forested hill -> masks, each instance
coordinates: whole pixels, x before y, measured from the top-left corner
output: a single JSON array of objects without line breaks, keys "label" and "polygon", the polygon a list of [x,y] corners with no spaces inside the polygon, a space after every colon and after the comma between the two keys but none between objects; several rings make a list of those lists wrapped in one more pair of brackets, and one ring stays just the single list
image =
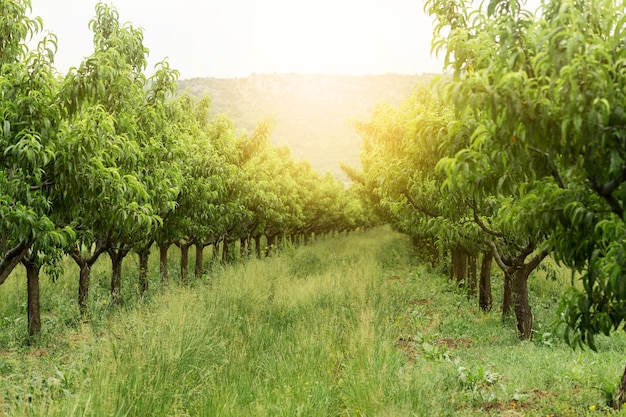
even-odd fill
[{"label": "forested hill", "polygon": [[296,74],[279,74],[254,75],[244,78],[198,78],[179,81],[180,91],[188,91],[197,96],[210,95],[212,102],[212,114],[227,113],[234,122],[236,127],[251,132],[258,120],[271,118],[275,124],[271,139],[272,144],[289,146],[295,158],[309,160],[314,168],[321,172],[329,172],[341,179],[346,179],[339,166],[341,161],[358,167],[361,138],[348,123],[349,119],[368,118],[377,103],[384,102],[396,105],[408,97],[419,83],[428,82],[433,75],[401,75],[395,74],[368,76]]}]

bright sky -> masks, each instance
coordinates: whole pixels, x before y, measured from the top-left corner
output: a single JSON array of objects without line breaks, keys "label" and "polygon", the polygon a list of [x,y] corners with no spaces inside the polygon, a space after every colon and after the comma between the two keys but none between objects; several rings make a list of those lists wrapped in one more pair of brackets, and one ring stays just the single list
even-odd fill
[{"label": "bright sky", "polygon": [[[155,63],[167,57],[172,68],[179,70],[182,79],[197,77],[244,77],[254,73],[292,73],[382,74],[387,73],[417,74],[441,71],[442,63],[430,55],[432,28],[431,19],[424,14],[422,0],[168,0],[109,0],[118,11],[121,23],[128,22],[144,30],[144,44],[150,49],[150,61],[147,72],[151,73]],[[94,17],[96,0],[32,0],[32,16],[41,16],[47,30],[57,35],[59,49],[55,59],[56,68],[65,73],[69,67],[79,65],[83,56],[89,55],[92,49],[92,36],[87,23]]]}]

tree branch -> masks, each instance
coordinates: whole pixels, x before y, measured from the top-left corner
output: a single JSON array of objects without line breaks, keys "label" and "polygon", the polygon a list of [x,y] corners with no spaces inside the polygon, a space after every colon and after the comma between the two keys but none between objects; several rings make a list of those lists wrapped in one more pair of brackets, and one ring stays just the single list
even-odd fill
[{"label": "tree branch", "polygon": [[491,249],[491,251],[496,262],[500,268],[504,273],[508,272],[510,267],[505,263],[500,255],[498,250],[494,242],[490,240],[485,241]]},{"label": "tree branch", "polygon": [[33,242],[32,238],[30,239],[23,239],[14,247],[5,253],[0,264],[0,285],[3,284],[13,270],[22,260],[27,253],[31,246]]},{"label": "tree branch", "polygon": [[50,180],[46,180],[42,183],[43,184],[30,186],[30,191],[37,191],[45,187],[46,186],[54,185],[54,181]]},{"label": "tree branch", "polygon": [[624,167],[617,177],[605,184],[601,184],[594,178],[591,179],[593,190],[599,195],[605,199],[614,214],[618,215],[623,221],[624,217],[624,210],[620,202],[612,194],[626,179],[626,167]]},{"label": "tree branch", "polygon": [[566,188],[565,184],[556,164],[550,157],[548,153],[543,152],[539,149],[534,147],[529,147],[528,149],[541,155],[545,157],[548,161],[551,166],[550,172],[553,177],[561,189],[565,189]]},{"label": "tree branch", "polygon": [[404,194],[411,206],[415,208],[417,210],[431,217],[440,217],[440,214],[434,211],[428,209],[422,206],[411,196],[409,192],[405,190]]},{"label": "tree branch", "polygon": [[535,269],[548,255],[550,251],[549,250],[548,245],[541,250],[541,252],[536,255],[526,266],[526,267],[530,268],[531,271]]},{"label": "tree branch", "polygon": [[475,205],[471,205],[474,219],[474,222],[486,233],[495,237],[503,238],[504,236],[502,232],[496,231],[488,227],[479,217],[477,213]]}]

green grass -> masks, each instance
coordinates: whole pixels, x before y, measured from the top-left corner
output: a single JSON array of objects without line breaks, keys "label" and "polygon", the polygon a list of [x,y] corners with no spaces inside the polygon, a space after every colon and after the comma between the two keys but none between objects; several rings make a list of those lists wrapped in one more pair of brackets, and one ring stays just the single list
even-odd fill
[{"label": "green grass", "polygon": [[[126,307],[114,311],[107,303],[108,262],[95,269],[91,304],[92,322],[80,322],[75,304],[75,276],[69,271],[55,284],[43,282],[44,335],[28,340],[23,315],[23,280],[13,279],[0,287],[2,327],[0,351],[0,415],[23,416],[487,416],[594,416],[618,415],[606,407],[606,394],[617,386],[623,369],[626,338],[621,335],[600,340],[599,352],[573,351],[551,329],[559,293],[570,277],[551,280],[538,273],[531,281],[531,298],[536,315],[537,333],[533,342],[519,342],[513,323],[502,324],[497,308],[487,315],[441,274],[419,264],[407,239],[384,228],[345,237],[329,238],[298,249],[288,248],[272,258],[214,268],[204,279],[181,287],[175,281],[162,292],[154,279],[150,295],[141,302],[134,301],[134,261],[127,262]],[[494,274],[494,297],[500,299],[501,280]]]}]

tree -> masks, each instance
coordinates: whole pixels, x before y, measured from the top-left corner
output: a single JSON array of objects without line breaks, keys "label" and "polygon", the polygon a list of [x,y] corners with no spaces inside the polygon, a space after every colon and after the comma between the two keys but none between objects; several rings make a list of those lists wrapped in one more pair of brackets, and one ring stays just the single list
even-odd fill
[{"label": "tree", "polygon": [[40,329],[38,284],[40,267],[54,263],[56,253],[64,248],[67,240],[73,238],[71,228],[57,227],[51,207],[51,189],[56,179],[51,174],[51,167],[54,163],[57,135],[61,119],[60,109],[57,103],[58,85],[52,64],[56,48],[56,38],[52,35],[45,36],[32,52],[27,46],[28,41],[43,28],[40,18],[31,19],[26,15],[30,10],[30,1],[1,1],[0,7],[0,74],[0,182],[0,285],[4,282],[17,265],[24,263],[27,268],[28,310],[28,328],[31,335],[38,333]]},{"label": "tree", "polygon": [[152,205],[149,192],[138,171],[139,162],[143,160],[143,151],[139,136],[143,134],[139,125],[138,111],[145,103],[145,77],[142,72],[145,66],[147,52],[142,43],[142,32],[129,25],[120,26],[116,10],[99,3],[96,7],[96,17],[89,23],[94,33],[94,53],[81,63],[80,67],[70,69],[63,82],[61,99],[66,113],[66,122],[62,129],[62,138],[58,144],[55,162],[56,192],[55,209],[63,215],[65,222],[77,224],[78,240],[70,255],[80,267],[79,288],[79,308],[84,315],[87,309],[90,269],[103,252],[113,253],[112,296],[114,301],[118,301],[118,284],[122,255],[130,249],[123,240],[127,236],[139,236],[149,232],[162,221]]},{"label": "tree", "polygon": [[[530,161],[527,170],[530,181],[542,181],[546,187],[539,194],[552,209],[542,215],[550,225],[551,241],[556,259],[580,273],[583,290],[570,289],[562,311],[567,328],[566,336],[571,343],[594,345],[594,335],[620,328],[626,315],[622,307],[626,296],[623,273],[626,269],[623,242],[625,235],[624,218],[626,150],[624,146],[625,116],[624,35],[626,24],[622,5],[611,1],[545,1],[535,15],[522,9],[517,1],[491,0],[486,13],[470,12],[467,2],[428,2],[426,7],[438,20],[434,49],[445,51],[446,61],[456,75],[448,90],[460,108],[482,109],[482,121],[497,127],[497,133],[485,148],[496,146],[501,150],[507,142],[524,155],[523,161]],[[619,406],[626,398],[626,374],[615,401]],[[547,171],[551,180],[542,175]]]}]

